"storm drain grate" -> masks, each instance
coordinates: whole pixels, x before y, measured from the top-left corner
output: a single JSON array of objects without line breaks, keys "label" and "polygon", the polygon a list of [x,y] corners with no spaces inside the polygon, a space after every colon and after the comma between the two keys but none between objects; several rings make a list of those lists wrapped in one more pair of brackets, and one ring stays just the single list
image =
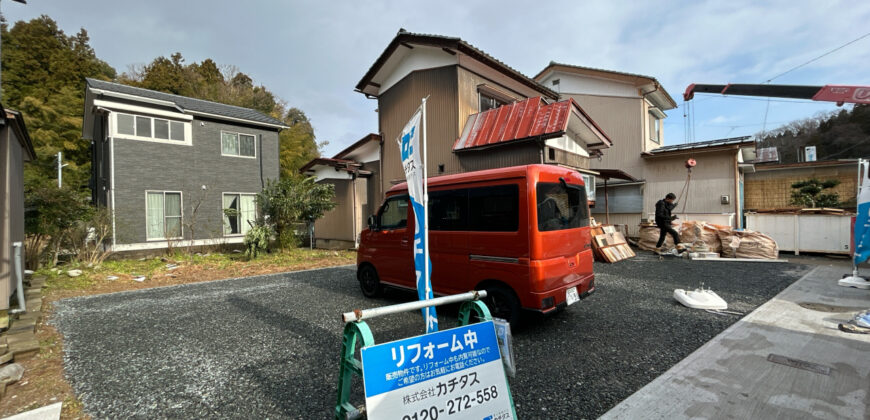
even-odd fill
[{"label": "storm drain grate", "polygon": [[768,355],[767,360],[771,362],[808,371],[829,376],[832,368],[819,364],[802,360],[791,358],[786,356],[773,354],[772,353]]}]

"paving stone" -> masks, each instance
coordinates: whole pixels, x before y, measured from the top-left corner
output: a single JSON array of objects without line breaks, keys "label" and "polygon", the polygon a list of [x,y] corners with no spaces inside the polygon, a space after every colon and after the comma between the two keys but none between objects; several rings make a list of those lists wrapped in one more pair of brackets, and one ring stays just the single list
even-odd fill
[{"label": "paving stone", "polygon": [[9,328],[9,333],[13,334],[17,332],[26,331],[35,332],[35,329],[37,321],[36,318],[27,318],[25,319],[19,319],[12,321],[12,322]]},{"label": "paving stone", "polygon": [[5,382],[0,382],[0,399],[1,399],[5,396],[6,386]]},{"label": "paving stone", "polygon": [[20,333],[8,334],[6,338],[10,351],[12,346],[18,343],[23,342],[34,340],[35,335],[31,332],[18,332]]},{"label": "paving stone", "polygon": [[26,309],[29,311],[40,311],[42,306],[42,299],[40,298],[35,298],[27,300],[26,301]]},{"label": "paving stone", "polygon": [[12,360],[14,355],[14,353],[10,352],[6,352],[1,355],[0,356],[0,365],[2,365]]},{"label": "paving stone", "polygon": [[33,339],[33,340],[16,343],[10,345],[9,352],[13,354],[13,358],[15,362],[30,359],[38,353],[40,348],[37,340]]},{"label": "paving stone", "polygon": [[42,297],[41,292],[41,288],[29,288],[31,289],[26,289],[24,295],[25,296],[25,300],[29,300],[35,298],[40,298]]},{"label": "paving stone", "polygon": [[29,311],[25,313],[18,316],[18,320],[26,320],[33,319],[37,322],[38,322],[42,319],[42,315],[41,311]]},{"label": "paving stone", "polygon": [[9,320],[8,312],[7,310],[3,310],[1,311],[0,312],[0,330],[2,330],[6,328],[8,328]]}]

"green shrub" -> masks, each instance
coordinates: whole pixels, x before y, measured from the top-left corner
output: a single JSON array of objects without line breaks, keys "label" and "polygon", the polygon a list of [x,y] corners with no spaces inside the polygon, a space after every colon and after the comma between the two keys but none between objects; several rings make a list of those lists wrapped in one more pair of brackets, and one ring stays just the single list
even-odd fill
[{"label": "green shrub", "polygon": [[271,237],[273,233],[272,229],[266,225],[258,224],[254,226],[246,233],[244,238],[245,254],[248,258],[253,259],[257,257],[260,254],[268,251],[269,243]]}]

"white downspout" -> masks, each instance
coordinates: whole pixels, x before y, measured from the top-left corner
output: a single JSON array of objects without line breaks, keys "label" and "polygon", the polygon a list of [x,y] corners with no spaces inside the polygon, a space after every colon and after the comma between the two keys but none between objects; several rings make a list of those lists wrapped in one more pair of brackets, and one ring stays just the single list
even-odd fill
[{"label": "white downspout", "polygon": [[23,285],[23,272],[21,264],[22,255],[21,250],[23,246],[22,242],[13,242],[12,245],[13,249],[14,267],[14,272],[17,278],[17,300],[20,308],[9,312],[13,314],[26,312],[26,308]]}]

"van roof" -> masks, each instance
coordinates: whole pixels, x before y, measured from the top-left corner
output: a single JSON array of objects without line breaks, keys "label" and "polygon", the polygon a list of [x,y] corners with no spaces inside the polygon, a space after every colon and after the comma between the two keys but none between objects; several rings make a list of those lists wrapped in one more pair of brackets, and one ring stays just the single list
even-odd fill
[{"label": "van roof", "polygon": [[[444,185],[515,178],[522,178],[537,173],[547,173],[580,174],[572,169],[555,165],[539,164],[526,165],[484,170],[455,174],[430,177],[429,182],[429,187],[434,187]],[[407,182],[403,182],[394,186],[387,191],[387,194],[407,190]]]}]

